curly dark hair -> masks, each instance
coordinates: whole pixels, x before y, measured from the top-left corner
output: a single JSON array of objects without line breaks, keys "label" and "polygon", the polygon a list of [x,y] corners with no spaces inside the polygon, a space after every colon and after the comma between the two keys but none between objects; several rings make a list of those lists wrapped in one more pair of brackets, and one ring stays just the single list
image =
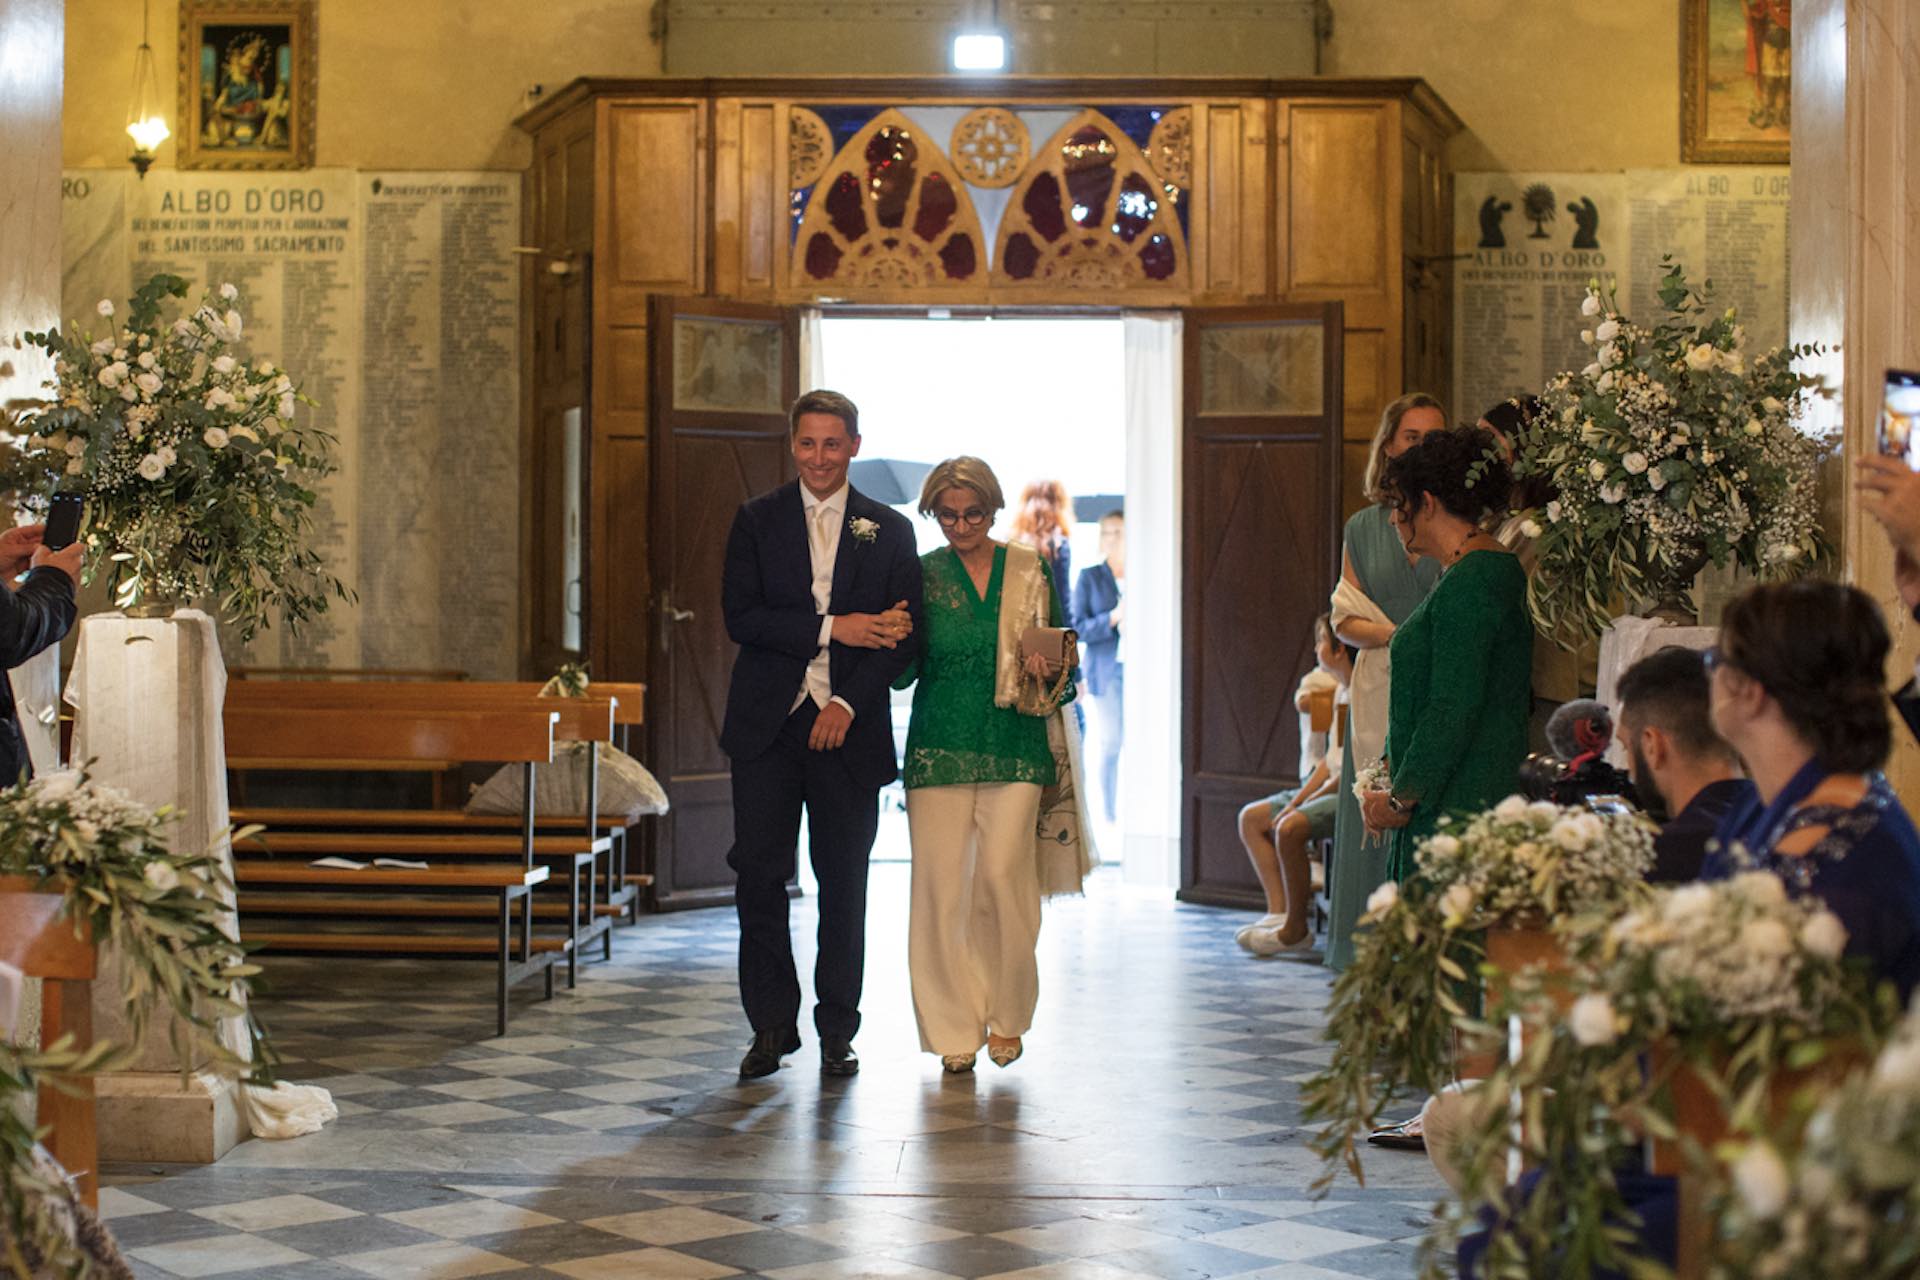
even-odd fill
[{"label": "curly dark hair", "polygon": [[[1524,458],[1534,446],[1534,435],[1549,411],[1542,400],[1533,396],[1517,396],[1492,405],[1481,418],[1508,441],[1514,461]],[[1510,510],[1518,512],[1542,508],[1559,495],[1549,476],[1539,472],[1515,476],[1508,504]]]},{"label": "curly dark hair", "polygon": [[1493,434],[1480,427],[1456,427],[1426,434],[1420,442],[1386,463],[1380,486],[1390,507],[1401,512],[1418,511],[1427,495],[1432,495],[1446,512],[1479,525],[1489,513],[1506,511],[1512,483],[1511,470],[1502,458]]},{"label": "curly dark hair", "polygon": [[1880,611],[1871,597],[1854,587],[1823,579],[1808,578],[1754,587],[1730,603],[1724,612],[1718,644],[1723,662],[1757,681],[1776,702],[1785,718],[1829,770],[1860,774],[1880,768],[1891,750],[1891,731],[1882,679],[1891,640]]}]

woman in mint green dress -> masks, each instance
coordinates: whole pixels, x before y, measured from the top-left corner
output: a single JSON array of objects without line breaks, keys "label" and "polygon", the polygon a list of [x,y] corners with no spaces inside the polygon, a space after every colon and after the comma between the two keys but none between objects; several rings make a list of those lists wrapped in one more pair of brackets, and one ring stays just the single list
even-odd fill
[{"label": "woman in mint green dress", "polygon": [[1410,554],[1430,555],[1444,567],[1434,591],[1396,631],[1391,646],[1393,673],[1386,750],[1391,788],[1371,792],[1361,805],[1367,827],[1390,832],[1389,878],[1399,882],[1413,873],[1415,844],[1435,831],[1442,815],[1464,816],[1486,809],[1514,791],[1527,746],[1533,629],[1526,603],[1526,578],[1518,559],[1482,527],[1489,512],[1503,511],[1511,477],[1488,432],[1475,427],[1430,433],[1416,446],[1388,463],[1383,481],[1397,531]]},{"label": "woman in mint green dress", "polygon": [[1354,514],[1345,525],[1341,578],[1331,598],[1332,622],[1339,638],[1359,651],[1350,685],[1350,724],[1338,795],[1334,849],[1327,872],[1330,903],[1325,962],[1336,971],[1348,967],[1353,957],[1352,933],[1369,895],[1386,879],[1389,845],[1385,839],[1370,839],[1365,832],[1354,788],[1358,768],[1384,755],[1390,683],[1389,647],[1397,626],[1406,621],[1440,578],[1440,566],[1430,558],[1410,559],[1392,523],[1378,483],[1387,461],[1411,448],[1426,432],[1445,429],[1446,419],[1438,401],[1422,392],[1401,397],[1383,409],[1366,470],[1366,491],[1373,504]]},{"label": "woman in mint green dress", "polygon": [[[977,458],[960,457],[936,465],[922,489],[920,511],[938,520],[949,545],[922,557],[925,598],[924,643],[915,665],[897,683],[900,688],[916,680],[903,774],[912,847],[912,880],[909,934],[910,981],[922,1049],[940,1055],[948,1072],[970,1071],[981,1044],[1002,1068],[1018,1058],[1038,1000],[1037,948],[1044,875],[1039,841],[1043,793],[1060,779],[1049,721],[1061,721],[1057,707],[1073,698],[1073,682],[1058,680],[1054,712],[1045,716],[1023,714],[1008,702],[1019,675],[1018,638],[1028,625],[1062,626],[1062,610],[1048,564],[1031,548],[994,542],[988,530],[1005,500],[993,471]],[[1034,658],[1025,664],[1026,673],[1052,681],[1060,673]]]}]

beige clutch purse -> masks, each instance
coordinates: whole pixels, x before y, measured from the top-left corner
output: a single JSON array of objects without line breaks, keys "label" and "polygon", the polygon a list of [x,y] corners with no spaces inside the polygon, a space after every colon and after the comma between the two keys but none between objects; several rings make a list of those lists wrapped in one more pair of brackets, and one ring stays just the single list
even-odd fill
[{"label": "beige clutch purse", "polygon": [[[1046,717],[1056,711],[1078,664],[1077,633],[1068,628],[1044,627],[1029,627],[1022,633],[1019,646],[1022,665],[1014,706],[1020,714]],[[1024,671],[1025,660],[1033,656],[1043,657],[1050,666],[1057,667],[1057,676],[1052,682]]]}]

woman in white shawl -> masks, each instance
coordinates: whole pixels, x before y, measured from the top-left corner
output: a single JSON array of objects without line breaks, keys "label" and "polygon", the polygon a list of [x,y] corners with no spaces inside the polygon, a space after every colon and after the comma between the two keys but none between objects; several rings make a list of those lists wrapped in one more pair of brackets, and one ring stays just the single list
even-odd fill
[{"label": "woman in white shawl", "polygon": [[1364,481],[1370,505],[1353,515],[1345,526],[1341,577],[1331,598],[1332,625],[1338,638],[1359,650],[1350,687],[1350,730],[1340,786],[1333,859],[1329,868],[1330,905],[1326,961],[1335,970],[1346,968],[1353,956],[1351,936],[1368,896],[1385,880],[1389,845],[1385,840],[1367,841],[1354,788],[1358,769],[1379,759],[1384,752],[1390,683],[1389,648],[1395,628],[1409,616],[1438,581],[1440,566],[1428,557],[1411,564],[1376,487],[1386,459],[1410,449],[1426,432],[1447,426],[1444,411],[1434,396],[1413,392],[1386,406],[1370,452]]},{"label": "woman in white shawl", "polygon": [[[1037,945],[1043,895],[1077,892],[1094,859],[1075,773],[1078,726],[1059,709],[1074,696],[1073,682],[1057,666],[1020,656],[1021,635],[1030,627],[1062,627],[1062,607],[1047,562],[1029,547],[996,542],[988,531],[1004,500],[998,480],[983,460],[960,456],[935,465],[924,483],[918,509],[937,520],[949,544],[922,558],[925,593],[924,643],[914,666],[897,682],[901,688],[917,679],[903,771],[912,848],[912,886],[909,933],[910,981],[923,1050],[938,1054],[949,1073],[970,1071],[983,1042],[993,1063],[1005,1068],[1020,1056],[1038,1000]],[[1022,679],[1046,682],[1043,714],[1024,714],[1015,704]]]}]

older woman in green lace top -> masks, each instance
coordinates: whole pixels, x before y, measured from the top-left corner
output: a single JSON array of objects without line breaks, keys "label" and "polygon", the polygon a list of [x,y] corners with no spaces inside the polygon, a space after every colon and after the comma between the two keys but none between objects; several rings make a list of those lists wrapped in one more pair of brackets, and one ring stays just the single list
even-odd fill
[{"label": "older woman in green lace top", "polygon": [[[1020,713],[1005,696],[1019,672],[1007,669],[1023,625],[1061,626],[1062,611],[1049,567],[1032,549],[993,541],[988,528],[1005,501],[994,473],[978,458],[960,457],[936,465],[924,484],[919,511],[937,519],[949,545],[922,557],[926,609],[922,653],[898,685],[917,680],[903,772],[912,845],[912,883],[909,944],[911,986],[923,1049],[940,1055],[949,1072],[970,1070],[982,1042],[998,1066],[1018,1058],[1039,997],[1035,948],[1040,924],[1042,876],[1036,841],[1043,791],[1057,782],[1058,769],[1048,717]],[[1072,699],[1073,683],[1034,659],[1025,672],[1057,686],[1056,704]]]},{"label": "older woman in green lace top", "polygon": [[1361,805],[1369,829],[1391,831],[1388,878],[1402,881],[1415,870],[1414,850],[1419,840],[1434,833],[1442,815],[1465,815],[1490,807],[1515,789],[1518,768],[1525,756],[1531,702],[1532,624],[1526,601],[1526,575],[1516,557],[1483,527],[1489,514],[1502,511],[1512,479],[1490,433],[1477,427],[1428,433],[1417,445],[1387,463],[1382,481],[1397,530],[1409,554],[1432,556],[1443,568],[1435,588],[1395,632],[1391,643],[1392,679],[1386,750],[1391,789],[1370,792]]}]

